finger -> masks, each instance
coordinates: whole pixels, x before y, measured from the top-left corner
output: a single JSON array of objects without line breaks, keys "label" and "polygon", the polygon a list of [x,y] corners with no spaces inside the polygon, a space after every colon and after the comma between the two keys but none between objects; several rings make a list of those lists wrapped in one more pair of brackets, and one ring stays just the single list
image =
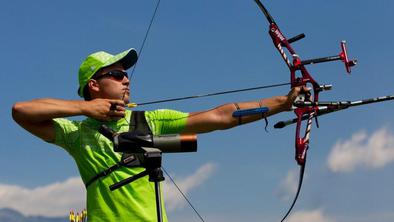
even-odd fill
[{"label": "finger", "polygon": [[302,91],[301,92],[307,95],[310,95],[311,93],[311,89],[307,87],[302,88]]},{"label": "finger", "polygon": [[115,104],[121,106],[123,106],[124,108],[125,104],[123,100],[110,100],[108,101],[112,104]]},{"label": "finger", "polygon": [[110,111],[125,111],[126,110],[125,107],[119,105],[113,104],[111,104],[110,109]]},{"label": "finger", "polygon": [[125,112],[123,111],[113,110],[108,114],[111,118],[116,117],[123,117],[125,116]]},{"label": "finger", "polygon": [[112,103],[110,107],[110,111],[114,111],[117,110],[117,104]]},{"label": "finger", "polygon": [[303,92],[310,92],[311,90],[311,88],[307,86],[303,86],[302,89]]}]

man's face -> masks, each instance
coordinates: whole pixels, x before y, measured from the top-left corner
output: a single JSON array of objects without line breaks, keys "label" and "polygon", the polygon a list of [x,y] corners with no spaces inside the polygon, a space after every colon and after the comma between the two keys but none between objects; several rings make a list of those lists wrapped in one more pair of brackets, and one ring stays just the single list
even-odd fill
[{"label": "man's face", "polygon": [[126,103],[129,103],[130,94],[129,85],[129,81],[128,77],[124,76],[117,78],[108,74],[108,73],[113,72],[125,72],[125,71],[120,63],[115,63],[115,64],[104,68],[97,72],[95,80],[91,80],[97,82],[98,91],[97,92],[97,96],[101,98],[122,100]]}]

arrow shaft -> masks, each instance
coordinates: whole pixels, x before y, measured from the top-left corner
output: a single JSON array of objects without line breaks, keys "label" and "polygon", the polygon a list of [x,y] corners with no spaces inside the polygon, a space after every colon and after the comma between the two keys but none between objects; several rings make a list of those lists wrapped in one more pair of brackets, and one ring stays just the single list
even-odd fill
[{"label": "arrow shaft", "polygon": [[141,106],[146,105],[161,103],[176,101],[194,99],[206,97],[210,97],[215,96],[227,94],[237,93],[241,92],[250,91],[263,89],[272,88],[283,86],[290,85],[290,83],[278,83],[280,84],[275,84],[262,86],[247,88],[233,90],[223,91],[211,93],[196,95],[181,97],[165,99],[152,101],[139,103],[138,102],[137,106]]}]

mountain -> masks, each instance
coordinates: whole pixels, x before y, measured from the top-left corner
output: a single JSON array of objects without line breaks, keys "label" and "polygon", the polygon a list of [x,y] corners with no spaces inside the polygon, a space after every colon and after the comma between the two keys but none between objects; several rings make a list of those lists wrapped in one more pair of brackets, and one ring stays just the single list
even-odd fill
[{"label": "mountain", "polygon": [[7,208],[2,208],[4,209],[0,209],[0,222],[69,222],[69,221],[68,217],[54,217],[34,216],[25,216],[21,213],[13,209]]}]

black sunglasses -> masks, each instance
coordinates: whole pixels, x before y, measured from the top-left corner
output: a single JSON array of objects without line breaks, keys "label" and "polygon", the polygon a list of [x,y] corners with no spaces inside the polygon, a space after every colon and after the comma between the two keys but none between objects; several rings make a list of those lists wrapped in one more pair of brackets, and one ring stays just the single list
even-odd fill
[{"label": "black sunglasses", "polygon": [[91,78],[96,80],[106,77],[112,77],[117,80],[123,80],[124,77],[128,78],[128,73],[123,71],[111,71],[109,72],[98,76],[94,76]]}]

